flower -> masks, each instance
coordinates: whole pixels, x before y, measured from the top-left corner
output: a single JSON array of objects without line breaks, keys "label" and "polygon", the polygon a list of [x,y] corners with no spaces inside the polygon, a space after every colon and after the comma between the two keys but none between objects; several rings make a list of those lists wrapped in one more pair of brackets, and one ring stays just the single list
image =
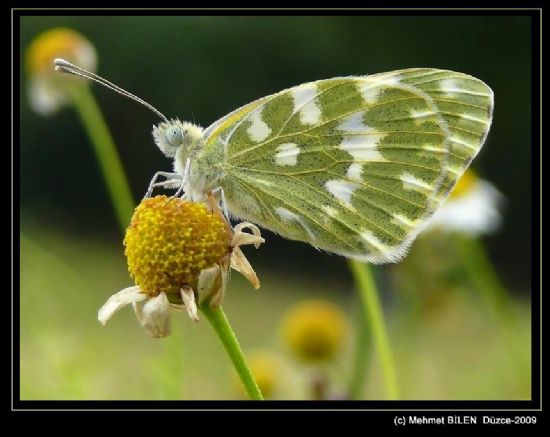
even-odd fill
[{"label": "flower", "polygon": [[494,232],[499,229],[502,219],[499,209],[503,201],[503,195],[489,182],[478,177],[473,170],[468,169],[459,180],[448,199],[435,213],[428,224],[428,229],[440,229],[446,231],[456,231],[475,236]]},{"label": "flower", "polygon": [[282,322],[282,336],[284,341],[296,357],[306,362],[321,362],[333,358],[342,347],[347,329],[347,324],[345,315],[337,306],[329,302],[321,300],[309,300],[297,304],[288,311]]},{"label": "flower", "polygon": [[53,113],[70,100],[71,87],[78,86],[83,86],[83,82],[77,78],[61,77],[54,69],[53,62],[55,58],[63,58],[80,66],[93,73],[97,67],[97,57],[95,49],[91,43],[79,33],[67,28],[54,28],[39,35],[32,41],[26,51],[26,66],[29,76],[29,92],[30,104],[33,110],[42,115],[47,115]]},{"label": "flower", "polygon": [[[242,273],[257,289],[259,285],[258,278],[238,246],[251,243],[257,247],[264,241],[257,226],[243,222],[232,229],[214,201],[209,196],[209,206],[178,198],[169,198],[163,195],[144,199],[136,208],[124,240],[125,252],[131,277],[135,280],[136,286],[129,287],[111,296],[98,312],[98,320],[104,325],[121,307],[131,303],[138,319],[147,334],[156,337],[164,337],[170,334],[170,308],[181,310],[185,309],[192,319],[198,320],[197,304],[206,304],[214,307],[219,306],[222,302],[231,267]],[[253,233],[242,232],[248,227]]]}]

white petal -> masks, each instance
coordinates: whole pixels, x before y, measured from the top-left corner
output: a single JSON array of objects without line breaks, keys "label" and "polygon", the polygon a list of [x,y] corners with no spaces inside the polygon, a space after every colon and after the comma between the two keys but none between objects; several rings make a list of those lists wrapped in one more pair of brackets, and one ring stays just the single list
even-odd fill
[{"label": "white petal", "polygon": [[[227,284],[229,280],[230,264],[230,257],[226,256],[220,261],[221,283],[219,287],[215,290],[210,300],[209,305],[213,308],[217,307],[221,305],[223,301]],[[237,247],[235,250],[239,250]]]},{"label": "white petal", "polygon": [[156,338],[162,338],[170,335],[171,330],[170,317],[170,304],[165,293],[161,292],[158,296],[149,299],[144,303],[134,303],[133,307],[139,322],[146,334]]},{"label": "white petal", "polygon": [[433,228],[437,227],[444,230],[462,232],[473,236],[495,232],[501,225],[502,218],[499,210],[503,201],[504,197],[493,185],[486,181],[480,179],[470,191],[459,196],[449,198],[436,212],[429,223],[429,227]]},{"label": "white petal", "polygon": [[[241,245],[253,244],[255,248],[259,248],[260,244],[264,243],[265,241],[261,236],[260,230],[257,226],[250,223],[241,223],[235,226],[234,233],[230,246],[237,247]],[[241,231],[245,228],[249,228],[252,232],[252,234]]]},{"label": "white petal", "polygon": [[112,295],[100,309],[98,312],[98,319],[104,326],[108,320],[119,310],[123,307],[131,303],[138,302],[144,300],[147,296],[141,292],[140,286],[133,286],[124,289],[116,294]]},{"label": "white petal", "polygon": [[78,47],[75,53],[75,63],[81,67],[89,71],[94,72],[97,70],[97,54],[95,49],[92,44],[82,41]]},{"label": "white petal", "polygon": [[220,275],[220,267],[216,265],[210,268],[202,270],[199,276],[197,288],[198,300],[199,305],[203,303],[205,299],[210,298],[213,294],[216,281]]},{"label": "white petal", "polygon": [[189,315],[193,320],[197,321],[199,320],[198,313],[193,290],[189,287],[185,287],[180,289],[180,293],[186,309]]},{"label": "white petal", "polygon": [[30,107],[39,114],[45,116],[55,113],[67,100],[67,94],[56,88],[52,81],[42,77],[33,77],[30,82],[28,92]]},{"label": "white petal", "polygon": [[231,258],[231,267],[236,270],[244,276],[253,286],[256,290],[260,287],[260,283],[258,278],[254,270],[247,259],[239,248],[235,247],[232,253]]}]

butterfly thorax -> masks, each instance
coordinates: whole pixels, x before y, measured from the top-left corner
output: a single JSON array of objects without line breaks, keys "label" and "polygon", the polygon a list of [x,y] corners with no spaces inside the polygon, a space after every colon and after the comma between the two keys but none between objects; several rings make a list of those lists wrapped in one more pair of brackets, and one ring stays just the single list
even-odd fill
[{"label": "butterfly thorax", "polygon": [[173,119],[169,121],[160,123],[153,128],[153,136],[156,144],[167,157],[174,158],[174,172],[185,176],[184,189],[188,197],[194,201],[205,201],[207,193],[218,186],[221,176],[219,168],[215,165],[218,157],[209,156],[205,158],[200,155],[205,142],[202,128],[189,122],[183,122],[177,119]]}]

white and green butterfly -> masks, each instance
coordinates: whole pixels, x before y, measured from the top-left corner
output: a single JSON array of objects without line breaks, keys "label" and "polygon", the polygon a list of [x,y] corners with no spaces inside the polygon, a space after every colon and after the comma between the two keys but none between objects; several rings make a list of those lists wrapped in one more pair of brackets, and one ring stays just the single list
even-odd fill
[{"label": "white and green butterfly", "polygon": [[[174,158],[174,173],[158,172],[150,185],[149,196],[153,187],[180,187],[186,197],[194,201],[204,201],[211,191],[221,192],[223,201],[232,215],[260,225],[289,239],[306,242],[319,249],[356,259],[374,263],[395,262],[403,257],[411,243],[449,193],[484,143],[492,121],[493,92],[485,83],[469,75],[451,71],[427,68],[414,68],[367,76],[341,77],[306,83],[257,100],[232,112],[205,129],[190,123],[167,119],[151,106],[101,78],[64,61],[56,60],[58,70],[89,77],[150,107],[165,120],[153,128],[154,142],[167,157]],[[167,177],[165,182],[156,182],[158,176]]]}]

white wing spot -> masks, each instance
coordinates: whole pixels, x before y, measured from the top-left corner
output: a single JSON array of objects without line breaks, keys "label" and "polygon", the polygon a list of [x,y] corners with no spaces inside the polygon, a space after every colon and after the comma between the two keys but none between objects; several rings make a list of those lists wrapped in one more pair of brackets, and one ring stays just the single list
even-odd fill
[{"label": "white wing spot", "polygon": [[396,213],[397,214],[393,214],[393,219],[390,221],[393,223],[401,226],[405,226],[405,227],[410,229],[415,228],[417,224],[415,220],[414,222],[404,215]]},{"label": "white wing spot", "polygon": [[315,98],[318,92],[317,85],[313,83],[298,86],[291,90],[291,94],[294,101],[294,111],[299,113],[301,123],[311,125],[317,124],[320,122],[322,113]]},{"label": "white wing spot", "polygon": [[336,215],[338,211],[334,208],[328,205],[324,205],[323,204],[322,209],[331,217],[337,216]]},{"label": "white wing spot", "polygon": [[358,89],[364,100],[368,105],[373,104],[377,102],[379,94],[381,90],[379,86],[384,84],[370,79],[365,79],[358,82]]},{"label": "white wing spot", "polygon": [[426,144],[422,146],[422,149],[429,152],[438,153],[442,153],[446,154],[448,152],[446,148],[442,147],[437,147],[431,144]]},{"label": "white wing spot", "polygon": [[282,220],[287,221],[294,221],[298,219],[298,215],[285,208],[281,207],[277,207],[276,209],[275,207],[275,212],[279,215]]},{"label": "white wing spot", "polygon": [[345,205],[353,209],[351,202],[351,198],[354,192],[359,186],[355,183],[344,180],[330,180],[325,183],[326,189],[335,197],[339,200]]},{"label": "white wing spot", "polygon": [[318,103],[314,100],[304,106],[300,111],[300,119],[303,124],[314,125],[318,124],[321,120],[321,111],[317,104]]},{"label": "white wing spot", "polygon": [[489,121],[485,119],[482,119],[465,113],[461,115],[461,118],[471,121],[473,121],[481,124],[488,125],[489,123]]},{"label": "white wing spot", "polygon": [[460,145],[460,146],[472,151],[475,151],[479,148],[474,145],[471,144],[456,136],[452,136],[448,138],[453,143]]},{"label": "white wing spot", "polygon": [[458,177],[462,176],[464,169],[459,167],[459,168],[449,166],[445,169],[449,172],[453,174],[458,178]]},{"label": "white wing spot", "polygon": [[451,78],[449,79],[445,79],[441,81],[439,85],[439,89],[445,93],[450,96],[454,94],[455,93],[461,93],[463,90],[459,86],[459,81],[456,79]]},{"label": "white wing spot", "polygon": [[400,175],[400,178],[403,183],[404,188],[408,190],[413,190],[423,192],[429,192],[435,190],[432,186],[421,179],[408,172],[404,172],[404,173]]},{"label": "white wing spot", "polygon": [[363,118],[365,111],[357,112],[346,117],[344,117],[342,123],[338,127],[338,129],[345,132],[354,133],[366,133],[375,132],[375,130],[367,125],[363,123]]},{"label": "white wing spot", "polygon": [[294,143],[285,143],[277,147],[277,152],[275,156],[275,161],[277,165],[284,166],[295,166],[297,163],[297,158],[300,152],[298,145]]},{"label": "white wing spot", "polygon": [[410,111],[410,117],[414,119],[415,123],[417,124],[420,122],[426,121],[425,118],[430,118],[436,115],[436,113],[432,111],[428,110],[414,110],[414,109]]},{"label": "white wing spot", "polygon": [[251,139],[256,142],[260,142],[266,139],[270,135],[272,131],[270,127],[261,119],[261,110],[257,110],[252,113],[251,118],[251,125],[248,127],[247,132]]},{"label": "white wing spot", "polygon": [[347,175],[348,179],[350,179],[355,181],[362,182],[362,178],[363,164],[361,163],[354,163],[352,164],[351,164],[347,171],[346,177]]},{"label": "white wing spot", "polygon": [[315,240],[316,238],[312,231],[309,228],[301,217],[295,213],[283,207],[276,207],[275,211],[283,221],[288,222],[297,222],[304,230],[307,233],[311,240]]},{"label": "white wing spot", "polygon": [[379,94],[382,86],[393,86],[399,84],[401,77],[400,75],[390,74],[388,75],[377,75],[374,77],[367,77],[360,81],[358,81],[358,88],[364,100],[368,104],[374,104],[378,99]]},{"label": "white wing spot", "polygon": [[371,134],[373,135],[350,136],[345,136],[338,147],[351,155],[355,160],[362,161],[388,161],[380,153],[377,149],[377,144],[386,134]]},{"label": "white wing spot", "polygon": [[384,73],[382,74],[376,74],[376,78],[372,77],[371,80],[375,80],[385,85],[395,85],[399,84],[401,79],[401,75],[400,74],[390,73]]},{"label": "white wing spot", "polygon": [[369,245],[373,247],[378,251],[383,253],[389,250],[388,246],[384,244],[374,236],[374,234],[370,231],[366,230],[360,233],[360,234],[363,240],[365,240]]}]

